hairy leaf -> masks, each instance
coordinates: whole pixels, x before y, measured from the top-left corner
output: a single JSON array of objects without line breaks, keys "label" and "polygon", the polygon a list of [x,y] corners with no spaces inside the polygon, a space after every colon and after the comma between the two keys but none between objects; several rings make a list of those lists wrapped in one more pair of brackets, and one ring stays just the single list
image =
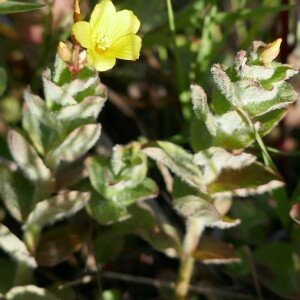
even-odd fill
[{"label": "hairy leaf", "polygon": [[2,199],[6,207],[10,213],[17,221],[22,222],[26,220],[31,208],[32,204],[33,187],[29,181],[24,178],[21,174],[15,170],[11,170],[6,166],[0,163],[0,191]]},{"label": "hairy leaf", "polygon": [[143,150],[147,155],[153,159],[166,165],[167,167],[184,181],[188,183],[188,184],[201,190],[205,190],[205,188],[201,172],[199,168],[194,164],[193,160],[193,156],[186,151],[180,147],[174,144],[167,142],[157,141],[159,142],[150,143],[145,145]]},{"label": "hairy leaf", "polygon": [[100,194],[93,192],[90,201],[86,208],[88,213],[95,219],[100,223],[105,224],[111,224],[115,222],[123,221],[129,218],[130,216],[129,212],[127,210],[126,206],[115,202],[105,198]]},{"label": "hairy leaf", "polygon": [[30,180],[34,182],[49,182],[50,184],[51,178],[51,173],[49,169],[45,165],[42,159],[38,155],[34,148],[29,144],[21,134],[16,131],[11,129],[8,135],[8,142],[11,153],[16,162],[26,177]]},{"label": "hairy leaf", "polygon": [[85,206],[89,200],[90,196],[89,192],[70,191],[66,191],[59,194],[48,199],[42,201],[38,203],[30,214],[24,226],[25,229],[31,226],[41,228],[48,223],[53,223],[59,220],[67,217],[74,214]]},{"label": "hairy leaf", "polygon": [[72,96],[72,95],[65,90],[49,80],[44,76],[43,78],[44,88],[45,98],[48,109],[49,108],[54,110],[61,107],[77,104],[77,102]]},{"label": "hairy leaf", "polygon": [[60,138],[62,129],[60,122],[57,121],[52,113],[48,109],[44,100],[37,96],[25,91],[24,96],[26,104],[23,111],[23,116],[22,123],[23,127],[26,131],[32,142],[34,146],[40,154],[44,155],[48,148]]},{"label": "hairy leaf", "polygon": [[5,226],[2,224],[0,224],[0,248],[2,249],[8,254],[15,260],[18,262],[22,262],[29,266],[29,267],[33,268],[37,267],[36,261],[35,261],[34,257],[31,256],[26,247],[24,243],[16,236]]},{"label": "hairy leaf", "polygon": [[83,125],[70,133],[59,146],[51,150],[47,153],[46,160],[54,169],[56,165],[57,166],[60,160],[69,161],[73,161],[75,160],[84,154],[91,148],[92,148],[99,138],[101,131],[101,124],[89,124],[87,125]]},{"label": "hairy leaf", "polygon": [[191,195],[180,198],[174,199],[174,206],[177,211],[185,217],[189,219],[197,219],[203,223],[207,227],[217,227],[222,229],[227,228],[233,227],[239,224],[241,222],[238,220],[232,220],[226,217],[222,217],[215,207],[208,201],[196,196]]}]

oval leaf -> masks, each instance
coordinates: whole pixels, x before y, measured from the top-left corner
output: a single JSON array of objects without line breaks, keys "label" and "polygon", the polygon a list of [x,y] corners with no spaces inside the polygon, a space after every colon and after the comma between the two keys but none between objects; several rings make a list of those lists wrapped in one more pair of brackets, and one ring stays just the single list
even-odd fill
[{"label": "oval leaf", "polygon": [[41,228],[48,223],[54,223],[54,222],[67,217],[74,214],[85,206],[89,200],[90,196],[90,192],[68,191],[58,194],[58,195],[42,201],[38,203],[30,214],[24,226],[25,230],[26,229],[31,226],[35,226]]},{"label": "oval leaf", "polygon": [[222,229],[227,228],[233,227],[239,224],[241,222],[238,220],[232,220],[228,218],[222,216],[212,204],[205,200],[204,200],[196,196],[191,195],[175,199],[174,198],[175,203],[174,207],[178,212],[184,216],[189,219],[197,219],[203,223],[207,227],[217,227]]},{"label": "oval leaf", "polygon": [[11,153],[19,167],[20,167],[26,177],[32,181],[37,182],[51,182],[51,174],[50,170],[46,167],[44,163],[35,150],[25,139],[21,134],[14,130],[10,130],[8,134],[8,142]]},{"label": "oval leaf", "polygon": [[48,153],[46,158],[49,163],[50,161],[51,166],[53,161],[57,165],[60,160],[67,161],[73,161],[75,160],[84,154],[91,148],[92,148],[99,138],[101,131],[101,124],[87,124],[89,125],[84,125],[72,131],[58,147]]},{"label": "oval leaf", "polygon": [[193,156],[180,147],[174,144],[168,142],[164,142],[158,141],[158,142],[146,144],[143,150],[148,156],[155,160],[164,164],[173,172],[178,176],[185,182],[194,187],[203,191],[205,191],[205,187],[200,169],[195,165],[193,160]]},{"label": "oval leaf", "polygon": [[23,262],[24,263],[30,267],[33,268],[37,267],[36,261],[35,261],[34,257],[31,256],[26,247],[24,243],[16,236],[5,226],[2,224],[0,224],[0,248],[1,248],[7,253],[15,260],[19,262]]}]

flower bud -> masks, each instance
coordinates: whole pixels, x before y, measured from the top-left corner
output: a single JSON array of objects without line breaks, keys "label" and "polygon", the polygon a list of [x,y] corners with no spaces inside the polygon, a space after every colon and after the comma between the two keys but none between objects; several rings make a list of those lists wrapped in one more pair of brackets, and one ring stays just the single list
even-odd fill
[{"label": "flower bud", "polygon": [[280,37],[273,42],[264,47],[261,52],[262,63],[268,63],[273,61],[278,55],[280,51],[280,47],[282,40]]},{"label": "flower bud", "polygon": [[59,42],[58,49],[58,54],[61,59],[66,62],[68,62],[70,61],[72,57],[72,53],[70,49],[67,44],[63,42]]}]

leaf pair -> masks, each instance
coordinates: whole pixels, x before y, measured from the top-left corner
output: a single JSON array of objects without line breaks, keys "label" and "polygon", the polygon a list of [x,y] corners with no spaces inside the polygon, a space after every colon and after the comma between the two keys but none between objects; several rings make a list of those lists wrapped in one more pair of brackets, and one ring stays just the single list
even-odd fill
[{"label": "leaf pair", "polygon": [[118,145],[114,147],[112,157],[110,160],[100,157],[96,157],[88,159],[87,164],[90,180],[94,190],[88,208],[89,213],[100,222],[106,224],[126,219],[130,217],[127,207],[131,205],[135,202],[156,196],[158,192],[157,186],[154,181],[146,176],[147,168],[147,162],[145,154],[141,151],[139,143],[135,142],[126,146],[122,146]]},{"label": "leaf pair", "polygon": [[235,195],[244,196],[256,193],[261,193],[278,187],[282,185],[281,179],[270,169],[257,162],[254,155],[243,153],[238,155],[234,155],[221,148],[213,147],[207,150],[201,151],[193,155],[181,148],[171,143],[158,141],[160,142],[150,143],[145,145],[143,150],[149,157],[166,165],[176,176],[173,189],[174,205],[175,209],[187,218],[195,218],[203,221],[205,226],[225,228],[239,224],[239,220],[231,220],[223,215],[227,212],[228,201]]}]

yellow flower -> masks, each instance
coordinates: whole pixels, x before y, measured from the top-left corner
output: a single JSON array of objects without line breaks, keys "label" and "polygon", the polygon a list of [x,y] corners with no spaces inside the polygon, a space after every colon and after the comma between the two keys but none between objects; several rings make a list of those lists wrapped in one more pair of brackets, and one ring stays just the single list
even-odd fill
[{"label": "yellow flower", "polygon": [[275,42],[270,43],[265,47],[262,49],[261,54],[262,62],[264,63],[268,63],[273,61],[278,55],[280,51],[280,47],[282,40],[283,39],[279,38],[274,41]]},{"label": "yellow flower", "polygon": [[140,22],[133,12],[128,10],[124,10],[117,12],[113,4],[110,0],[103,0],[101,3],[96,5],[94,10],[91,15],[90,22],[80,21],[72,25],[72,32],[79,44],[83,47],[87,49],[87,58],[88,64],[92,66],[99,71],[105,71],[111,69],[116,64],[116,59],[135,60],[139,58],[141,43],[141,38],[135,34],[138,30],[140,26]]}]

